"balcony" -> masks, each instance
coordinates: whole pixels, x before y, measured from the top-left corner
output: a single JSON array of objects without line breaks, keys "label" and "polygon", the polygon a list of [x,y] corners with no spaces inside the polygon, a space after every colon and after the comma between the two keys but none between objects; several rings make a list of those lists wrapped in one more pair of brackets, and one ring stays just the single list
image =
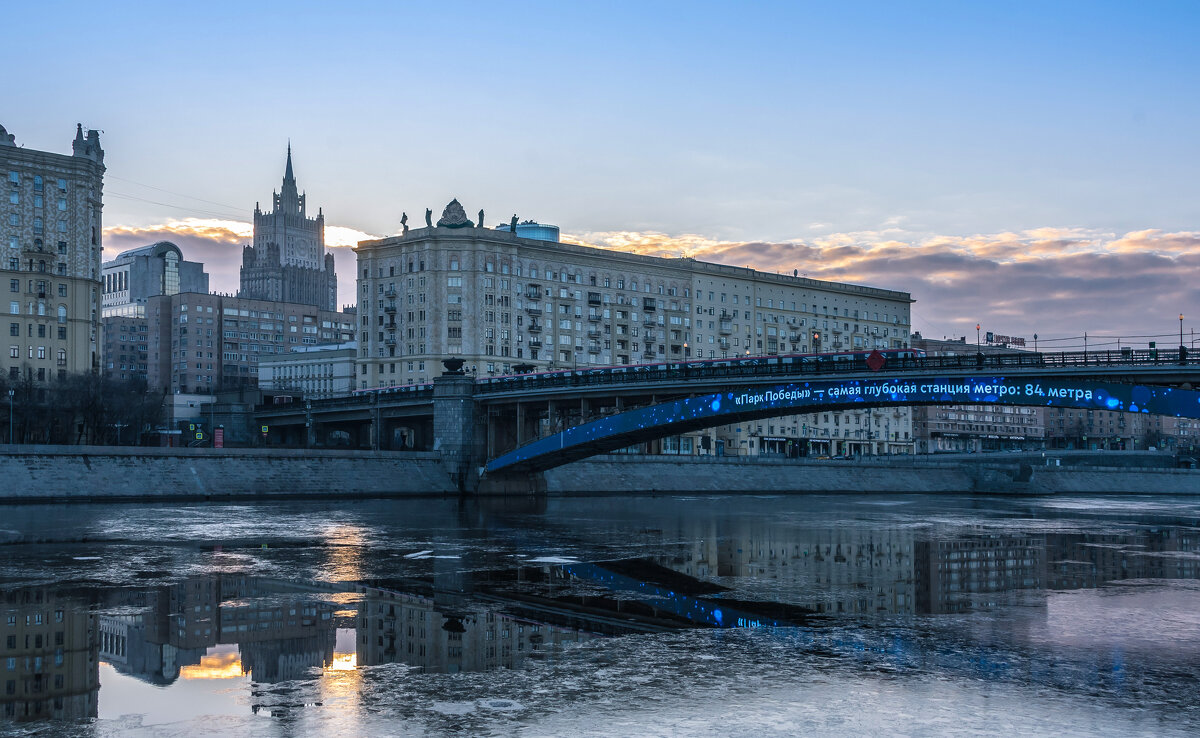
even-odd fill
[{"label": "balcony", "polygon": [[589,354],[598,354],[601,352],[601,348],[599,344],[591,343],[593,344],[589,344],[587,350]]},{"label": "balcony", "polygon": [[602,320],[601,315],[597,314],[589,314],[586,319],[591,322],[598,322]]},{"label": "balcony", "polygon": [[529,342],[530,348],[537,349],[542,347],[543,343],[539,338],[531,338]]},{"label": "balcony", "polygon": [[642,357],[645,359],[653,359],[657,357],[657,353],[652,350],[647,350],[642,353]]},{"label": "balcony", "polygon": [[654,316],[645,316],[643,320],[643,325],[647,327],[651,327],[659,325],[657,321]]},{"label": "balcony", "polygon": [[791,333],[789,336],[789,340],[793,343],[797,343],[802,342],[804,338],[803,334],[799,333]]},{"label": "balcony", "polygon": [[394,303],[390,303],[386,305],[383,308],[386,313],[393,314],[397,312],[397,307]]},{"label": "balcony", "polygon": [[542,315],[542,309],[535,305],[533,306],[527,306],[525,309],[528,314],[532,316],[538,316]]},{"label": "balcony", "polygon": [[524,294],[527,299],[534,300],[539,300],[541,297],[541,289],[534,287],[529,287]]},{"label": "balcony", "polygon": [[722,320],[719,325],[719,332],[724,335],[731,334],[733,330],[731,322]]},{"label": "balcony", "polygon": [[528,331],[531,333],[538,333],[542,332],[543,328],[542,324],[535,323],[531,323],[528,327]]},{"label": "balcony", "polygon": [[601,305],[601,294],[594,292],[588,292],[587,299],[588,304],[597,306]]},{"label": "balcony", "polygon": [[589,339],[599,339],[601,335],[601,331],[597,329],[590,329],[586,332]]},{"label": "balcony", "polygon": [[384,342],[386,346],[393,347],[397,345],[397,339],[393,336],[389,336]]},{"label": "balcony", "polygon": [[389,299],[395,299],[397,296],[397,291],[393,288],[389,288],[384,292],[384,296]]}]

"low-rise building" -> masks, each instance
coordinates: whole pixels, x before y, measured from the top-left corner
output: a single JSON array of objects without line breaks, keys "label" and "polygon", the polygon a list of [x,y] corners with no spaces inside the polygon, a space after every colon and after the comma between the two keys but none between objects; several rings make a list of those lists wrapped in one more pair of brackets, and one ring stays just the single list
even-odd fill
[{"label": "low-rise building", "polygon": [[297,347],[283,355],[260,356],[258,367],[258,385],[260,389],[292,394],[309,398],[318,398],[348,395],[355,389],[357,342],[351,341],[347,343]]},{"label": "low-rise building", "polygon": [[350,341],[354,336],[354,312],[333,312],[302,304],[269,302],[213,294],[181,293],[151,297],[147,305],[148,337],[148,381],[151,389],[166,389],[171,392],[210,394],[218,391],[257,386],[260,357],[285,354],[294,348]]},{"label": "low-rise building", "polygon": [[[997,404],[988,405],[926,406],[913,408],[916,453],[963,452],[979,452],[1013,450],[1036,450],[1044,447],[1047,427],[1044,408]],[[927,356],[973,356],[977,354],[1009,354],[1025,350],[1015,346],[991,343],[968,344],[965,336],[955,339],[928,339],[915,332],[910,341],[912,348],[925,351]]]}]

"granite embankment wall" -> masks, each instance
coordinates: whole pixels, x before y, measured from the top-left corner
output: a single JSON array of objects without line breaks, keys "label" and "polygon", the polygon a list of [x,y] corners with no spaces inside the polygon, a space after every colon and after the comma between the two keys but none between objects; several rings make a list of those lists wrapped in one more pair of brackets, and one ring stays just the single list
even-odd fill
[{"label": "granite embankment wall", "polygon": [[[196,500],[232,498],[457,495],[457,489],[440,454],[282,449],[181,449],[27,446],[0,450],[0,502],[127,500]],[[785,493],[1002,494],[1200,494],[1200,471],[1159,468],[1036,465],[1033,460],[1009,461],[995,455],[974,460],[933,461],[899,458],[861,462],[803,462],[767,459],[670,458],[616,455],[581,461],[544,472],[544,478],[513,479],[511,485],[494,487],[495,493],[526,496],[535,489],[554,495],[607,494]]]},{"label": "granite embankment wall", "polygon": [[627,493],[679,494],[724,492],[767,493],[937,493],[1012,494],[1200,494],[1200,471],[1163,468],[1037,466],[1021,462],[977,461],[927,462],[896,460],[895,464],[843,462],[810,462],[722,459],[705,462],[693,458],[675,461],[658,458],[612,456],[574,463],[545,472],[545,490],[552,495]]},{"label": "granite embankment wall", "polygon": [[96,447],[24,446],[0,451],[0,502],[13,503],[58,500],[145,499],[199,499],[277,497],[397,496],[458,494],[436,453],[373,453],[280,449],[175,449]]}]

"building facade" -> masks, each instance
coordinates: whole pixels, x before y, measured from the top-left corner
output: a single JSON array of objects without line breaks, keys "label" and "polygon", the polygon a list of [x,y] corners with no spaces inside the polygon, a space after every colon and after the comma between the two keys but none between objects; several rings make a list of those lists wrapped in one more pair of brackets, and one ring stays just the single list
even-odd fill
[{"label": "building facade", "polygon": [[0,356],[0,370],[12,381],[22,378],[40,383],[63,377],[68,373],[99,370],[100,356],[102,192],[105,167],[98,131],[78,128],[70,156],[17,147],[14,136],[0,127],[0,172],[3,176],[4,198],[0,205],[0,246],[5,250],[0,265],[0,277],[7,288],[8,348]]},{"label": "building facade", "polygon": [[308,218],[306,208],[306,195],[298,193],[289,146],[281,191],[273,194],[273,209],[269,212],[264,212],[255,204],[253,245],[244,248],[240,279],[239,297],[250,299],[310,305],[333,312],[337,305],[337,289],[333,255],[325,251],[323,213],[319,210],[316,218]]},{"label": "building facade", "polygon": [[381,240],[360,242],[358,249],[360,388],[425,382],[440,373],[440,359],[460,356],[479,374],[504,374],[520,363],[543,369],[649,363],[686,359],[907,346],[910,298],[907,293],[807,279],[703,262],[689,258],[669,259],[521,237],[519,233],[475,227],[455,200],[437,224]]},{"label": "building facade", "polygon": [[356,388],[356,371],[357,343],[353,341],[347,343],[297,347],[282,355],[260,356],[258,366],[258,385],[260,389],[292,394],[309,398],[319,398],[349,395]]},{"label": "building facade", "polygon": [[[522,364],[544,369],[633,364],[774,354],[903,348],[908,345],[911,299],[908,293],[776,274],[683,258],[669,259],[523,237],[521,227],[477,228],[455,200],[436,223],[385,239],[361,242],[358,247],[359,388],[425,383],[441,372],[440,359],[460,356],[476,374],[503,374]],[[721,428],[655,443],[655,452],[690,454],[805,454],[907,453],[912,451],[911,412],[903,409],[799,415]]]},{"label": "building facade", "polygon": [[151,389],[182,393],[210,394],[218,391],[257,386],[259,357],[285,354],[293,348],[353,340],[354,314],[322,310],[310,305],[273,302],[201,293],[152,296],[147,303],[147,379]]},{"label": "building facade", "polygon": [[[962,453],[1041,449],[1045,447],[1047,431],[1047,408],[997,405],[926,406],[913,408],[916,453]],[[965,336],[955,339],[928,339],[915,332],[911,338],[911,347],[925,351],[928,356],[973,356],[977,354],[1011,354],[1025,349],[985,343],[968,344]]]},{"label": "building facade", "polygon": [[181,292],[209,292],[209,275],[205,272],[203,263],[186,261],[177,245],[167,241],[161,241],[150,245],[128,250],[102,265],[102,309],[104,317],[116,315],[145,316],[145,304],[151,296],[177,294]]}]

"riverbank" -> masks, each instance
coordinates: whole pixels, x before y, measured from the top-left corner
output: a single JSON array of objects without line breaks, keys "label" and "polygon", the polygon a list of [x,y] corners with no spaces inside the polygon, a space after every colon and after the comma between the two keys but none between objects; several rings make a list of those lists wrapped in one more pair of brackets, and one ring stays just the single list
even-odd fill
[{"label": "riverbank", "polygon": [[1007,460],[1003,455],[947,460],[935,458],[897,457],[869,461],[811,462],[721,459],[697,463],[694,459],[673,460],[662,457],[624,457],[616,455],[577,462],[545,472],[547,493],[565,495],[623,493],[687,494],[723,492],[768,493],[870,493],[1043,495],[1080,493],[1200,495],[1200,471],[1151,466],[1145,458],[1127,466],[1099,466],[1076,457],[1071,465],[1040,466],[1031,459]]},{"label": "riverbank", "polygon": [[[508,479],[501,485],[485,479],[478,493],[525,497],[534,492],[558,496],[610,494],[814,493],[975,494],[1036,495],[1069,494],[1163,494],[1200,495],[1200,471],[1168,468],[1168,456],[1138,458],[1127,454],[1056,456],[1047,461],[1041,457],[1010,457],[998,454],[970,458],[898,457],[848,461],[806,461],[760,458],[675,457],[610,455],[580,461],[545,472],[543,476]],[[0,503],[119,500],[211,500],[216,499],[453,496],[459,494],[439,454],[286,449],[182,449],[115,447],[23,446],[0,450]]]},{"label": "riverbank", "polygon": [[138,500],[197,500],[278,497],[354,497],[448,495],[458,494],[436,453],[369,452],[289,449],[200,449],[68,446],[23,446],[0,451],[0,502],[13,503],[55,501]]}]

